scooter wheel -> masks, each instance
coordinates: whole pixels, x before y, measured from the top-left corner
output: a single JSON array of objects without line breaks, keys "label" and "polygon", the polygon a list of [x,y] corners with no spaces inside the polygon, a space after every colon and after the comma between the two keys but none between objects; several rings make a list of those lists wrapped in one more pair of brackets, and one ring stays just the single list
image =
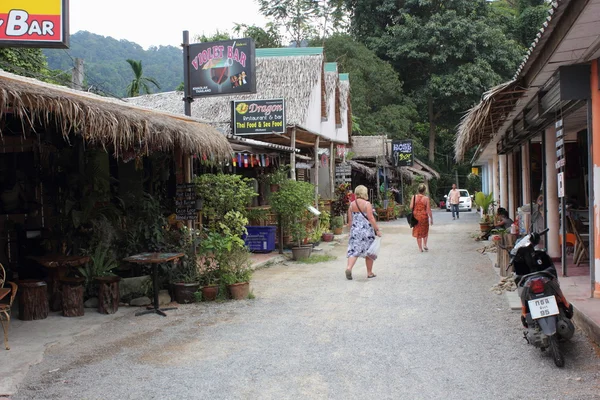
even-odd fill
[{"label": "scooter wheel", "polygon": [[565,361],[561,351],[560,350],[558,346],[558,341],[556,335],[553,335],[549,338],[550,346],[555,365],[560,368],[564,367],[565,363]]}]

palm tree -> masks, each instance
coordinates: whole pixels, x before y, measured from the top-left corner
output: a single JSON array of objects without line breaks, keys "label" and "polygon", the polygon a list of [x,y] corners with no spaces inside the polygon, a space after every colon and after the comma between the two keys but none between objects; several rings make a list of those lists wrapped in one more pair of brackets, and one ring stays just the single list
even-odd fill
[{"label": "palm tree", "polygon": [[158,83],[155,78],[147,77],[143,76],[142,61],[136,61],[129,59],[125,60],[130,64],[134,74],[134,78],[127,88],[127,93],[129,97],[135,97],[140,95],[140,91],[144,91],[147,95],[151,93],[148,83],[150,83],[156,86],[156,88],[161,89]]}]

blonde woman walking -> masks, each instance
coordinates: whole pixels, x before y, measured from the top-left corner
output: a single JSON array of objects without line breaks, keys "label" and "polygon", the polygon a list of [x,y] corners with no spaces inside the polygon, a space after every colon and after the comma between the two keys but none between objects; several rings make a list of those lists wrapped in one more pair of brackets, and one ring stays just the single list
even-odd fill
[{"label": "blonde woman walking", "polygon": [[375,239],[375,236],[382,236],[373,214],[373,210],[372,206],[368,200],[368,192],[366,186],[360,185],[355,188],[356,200],[351,203],[348,210],[348,223],[350,226],[350,235],[347,254],[348,259],[347,268],[345,272],[347,280],[352,280],[352,269],[359,257],[366,258],[367,278],[372,278],[377,277],[372,271],[374,260],[366,256],[369,248]]},{"label": "blonde woman walking", "polygon": [[425,196],[426,189],[426,185],[421,183],[418,187],[418,194],[411,199],[410,207],[414,210],[413,214],[419,223],[413,227],[412,235],[417,239],[417,243],[420,251],[428,251],[427,243],[429,230],[429,224],[433,225],[433,220],[429,197]]}]

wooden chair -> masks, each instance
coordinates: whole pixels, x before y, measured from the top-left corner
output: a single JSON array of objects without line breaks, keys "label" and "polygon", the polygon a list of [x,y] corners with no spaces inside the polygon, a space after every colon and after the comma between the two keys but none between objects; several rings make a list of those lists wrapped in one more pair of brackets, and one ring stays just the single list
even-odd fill
[{"label": "wooden chair", "polygon": [[574,253],[574,260],[577,267],[583,260],[589,260],[589,254],[587,245],[585,244],[589,242],[589,234],[581,234],[578,229],[573,218],[567,215],[567,221],[571,231],[575,235],[576,239],[576,243]]},{"label": "wooden chair", "polygon": [[[11,309],[12,305],[17,293],[18,287],[15,283],[6,281],[6,272],[1,263],[0,265],[0,291],[4,290],[8,290],[8,303],[0,303],[0,324],[2,325],[4,334],[4,341],[6,350],[10,350],[8,343],[8,329],[10,324],[11,314]],[[5,284],[11,287],[9,288],[5,288]]]}]

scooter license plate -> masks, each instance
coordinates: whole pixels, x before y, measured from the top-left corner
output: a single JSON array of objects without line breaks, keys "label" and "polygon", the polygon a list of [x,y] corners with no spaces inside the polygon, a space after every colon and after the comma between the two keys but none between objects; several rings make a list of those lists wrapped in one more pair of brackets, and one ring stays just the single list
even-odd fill
[{"label": "scooter license plate", "polygon": [[531,315],[532,319],[538,319],[550,316],[559,314],[559,310],[555,296],[549,296],[545,297],[531,300],[528,301],[529,308]]}]

